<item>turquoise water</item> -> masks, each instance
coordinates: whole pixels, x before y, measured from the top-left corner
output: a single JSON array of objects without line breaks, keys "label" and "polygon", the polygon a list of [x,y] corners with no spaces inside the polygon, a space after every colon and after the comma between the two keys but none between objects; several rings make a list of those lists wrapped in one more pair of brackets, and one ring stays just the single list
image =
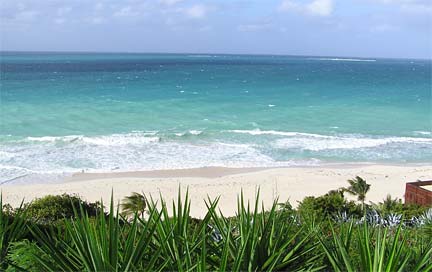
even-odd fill
[{"label": "turquoise water", "polygon": [[181,168],[208,166],[271,166],[314,165],[343,162],[415,163],[432,163],[432,102],[431,94],[432,62],[428,60],[367,59],[277,56],[147,54],[10,53],[2,52],[1,59],[0,183],[19,177],[51,176],[80,171],[114,171]]}]

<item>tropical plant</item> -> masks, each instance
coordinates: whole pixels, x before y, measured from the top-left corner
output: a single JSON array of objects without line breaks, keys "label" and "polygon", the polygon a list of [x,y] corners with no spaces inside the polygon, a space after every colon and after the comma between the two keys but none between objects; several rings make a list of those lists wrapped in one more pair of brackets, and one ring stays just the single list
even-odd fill
[{"label": "tropical plant", "polygon": [[322,255],[312,253],[317,245],[311,238],[311,233],[305,228],[298,226],[293,218],[287,219],[286,214],[277,211],[277,201],[274,202],[269,212],[266,213],[263,206],[260,207],[258,191],[254,205],[245,202],[242,193],[238,201],[237,217],[233,220],[227,220],[222,214],[218,215],[211,208],[213,222],[221,234],[222,240],[214,245],[219,249],[216,255],[219,265],[218,270],[223,271],[266,271],[279,270],[298,271],[306,269],[312,271],[322,269],[317,261]]},{"label": "tropical plant", "polygon": [[[26,239],[15,242],[11,243],[11,244],[7,258],[9,265],[6,270],[7,272],[30,271],[45,271],[44,267],[39,263],[36,256],[41,254],[35,242],[31,242]],[[43,257],[48,259],[46,255]]]},{"label": "tropical plant", "polygon": [[[431,271],[432,267],[432,247],[430,243],[425,250],[414,250],[406,244],[406,236],[401,234],[402,224],[399,225],[395,232],[390,232],[387,228],[377,227],[371,227],[365,222],[354,228],[354,220],[340,226],[337,232],[332,226],[330,239],[325,239],[323,235],[317,236],[332,268],[336,271],[427,271]],[[415,257],[416,262],[409,262]]]},{"label": "tropical plant", "polygon": [[[161,215],[155,211],[149,214],[150,222],[144,225],[140,218],[136,215],[130,224],[123,220],[115,211],[112,197],[108,219],[102,211],[95,219],[91,220],[83,209],[75,211],[77,219],[65,221],[65,233],[59,235],[55,229],[45,232],[36,226],[32,226],[32,232],[36,238],[41,252],[40,256],[36,256],[38,261],[46,271],[134,271],[146,269],[159,271],[164,268],[164,264],[156,263],[161,258],[160,252],[151,245],[153,236],[157,225],[151,222],[157,222]],[[41,257],[48,256],[48,258]]]},{"label": "tropical plant", "polygon": [[22,208],[24,203],[21,203],[20,207],[15,210],[14,214],[10,214],[10,212],[4,212],[3,208],[2,195],[0,195],[0,205],[1,209],[0,214],[0,271],[11,265],[11,263],[7,257],[12,243],[20,240],[25,237],[27,233],[26,222],[26,211]]},{"label": "tropical plant", "polygon": [[392,199],[391,195],[387,195],[385,199],[377,204],[370,202],[372,204],[367,208],[377,211],[382,216],[388,216],[391,214],[398,214],[404,216],[405,220],[417,218],[421,216],[427,211],[428,207],[410,203],[408,204],[404,204],[401,199],[396,198]]},{"label": "tropical plant", "polygon": [[402,200],[397,198],[393,199],[389,193],[382,202],[379,203],[379,207],[382,212],[387,213],[393,212],[398,210],[397,209],[402,205]]},{"label": "tropical plant", "polygon": [[346,213],[348,217],[360,217],[362,213],[359,206],[352,201],[347,201],[344,196],[343,191],[339,190],[332,190],[324,195],[317,197],[310,196],[303,199],[299,204],[298,208],[298,212],[304,220],[308,220],[312,217],[319,221],[325,221],[329,218],[333,218],[344,212]]},{"label": "tropical plant", "polygon": [[370,189],[371,185],[366,182],[365,180],[358,176],[357,176],[353,179],[347,180],[350,185],[349,187],[342,189],[345,191],[355,196],[357,196],[357,200],[361,202],[362,203],[362,207],[364,210],[364,204],[366,197],[366,195]]},{"label": "tropical plant", "polygon": [[134,215],[135,214],[139,214],[141,218],[144,216],[147,203],[145,195],[135,192],[133,192],[130,196],[126,196],[123,200],[121,204],[122,214],[126,217],[130,217]]},{"label": "tropical plant", "polygon": [[[163,270],[176,271],[268,271],[273,270],[294,271],[315,270],[358,271],[432,271],[431,212],[424,213],[416,219],[416,223],[406,224],[401,213],[394,212],[384,215],[375,210],[368,209],[362,218],[358,216],[356,203],[346,201],[341,191],[332,191],[323,196],[303,201],[297,212],[289,203],[277,204],[276,200],[268,211],[259,200],[259,191],[252,205],[241,193],[237,203],[237,215],[227,218],[218,208],[219,198],[206,200],[207,212],[202,219],[191,218],[191,204],[188,191],[184,197],[179,190],[178,199],[168,206],[161,196],[159,201],[145,197],[146,216],[136,211],[127,218],[121,216],[119,207],[114,207],[113,197],[107,212],[102,206],[94,214],[86,210],[84,201],[72,206],[73,214],[60,220],[41,223],[28,216],[26,208],[12,209],[7,207],[0,215],[1,271],[159,271]],[[318,220],[318,214],[329,213]]]},{"label": "tropical plant", "polygon": [[98,212],[100,208],[100,202],[93,203],[89,203],[83,200],[79,196],[73,195],[63,194],[61,195],[48,195],[34,200],[30,203],[25,205],[27,217],[31,219],[40,223],[48,223],[53,222],[67,218],[73,218],[76,214],[73,210],[82,208],[90,216],[95,216]]},{"label": "tropical plant", "polygon": [[166,270],[175,271],[184,271],[195,270],[202,271],[215,270],[216,265],[212,260],[214,253],[209,248],[208,243],[213,233],[209,226],[211,218],[211,214],[217,206],[217,199],[210,205],[206,214],[202,220],[192,220],[190,213],[190,203],[188,191],[183,201],[180,188],[179,187],[177,202],[173,201],[171,212],[168,211],[167,205],[161,196],[160,212],[156,201],[151,198],[148,202],[149,213],[161,213],[160,218],[149,218],[148,222],[156,225],[153,247],[159,251],[156,252],[162,256],[160,258]]}]

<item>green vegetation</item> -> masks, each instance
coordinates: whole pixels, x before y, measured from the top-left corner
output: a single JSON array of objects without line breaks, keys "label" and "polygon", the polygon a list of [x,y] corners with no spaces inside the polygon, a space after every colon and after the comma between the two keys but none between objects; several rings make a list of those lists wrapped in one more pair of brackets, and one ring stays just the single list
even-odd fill
[{"label": "green vegetation", "polygon": [[40,198],[34,200],[30,203],[25,205],[26,214],[27,218],[29,218],[40,223],[48,223],[59,220],[67,219],[75,217],[75,210],[80,208],[84,210],[89,216],[95,216],[100,208],[100,203],[89,203],[79,198],[78,196],[72,195],[62,194],[64,195],[55,195],[57,196],[50,195]]},{"label": "green vegetation", "polygon": [[363,214],[360,207],[356,203],[352,201],[348,201],[344,196],[343,190],[333,190],[322,196],[316,197],[306,197],[300,204],[299,202],[298,211],[302,216],[304,218],[313,218],[322,221],[330,217],[333,218],[341,214],[347,214],[351,217],[360,218]]},{"label": "green vegetation", "polygon": [[146,198],[144,194],[133,192],[132,195],[125,197],[125,198],[121,204],[122,213],[125,217],[129,217],[135,215],[133,214],[138,214],[142,217],[144,216],[146,207],[147,206],[146,202]]},{"label": "green vegetation", "polygon": [[190,217],[191,203],[187,192],[183,195],[179,192],[177,201],[169,205],[162,200],[156,201],[150,197],[136,193],[126,198],[118,208],[112,200],[107,211],[101,203],[88,203],[75,196],[47,196],[13,210],[9,205],[4,205],[0,217],[0,270],[13,271],[214,271],[322,271],[432,271],[432,242],[430,238],[432,226],[432,209],[415,206],[405,206],[401,201],[387,197],[382,203],[366,205],[362,196],[360,205],[345,199],[344,190],[337,190],[318,197],[306,197],[294,210],[289,202],[279,204],[276,200],[269,210],[265,210],[257,195],[254,203],[247,202],[241,193],[239,197],[236,216],[226,217],[218,209],[218,199],[206,199],[207,212],[201,220]]},{"label": "green vegetation", "polygon": [[353,195],[357,196],[358,202],[359,200],[362,204],[362,209],[364,208],[364,204],[366,197],[367,192],[370,190],[370,184],[368,184],[365,180],[358,176],[357,176],[353,179],[347,181],[351,185],[343,190]]}]

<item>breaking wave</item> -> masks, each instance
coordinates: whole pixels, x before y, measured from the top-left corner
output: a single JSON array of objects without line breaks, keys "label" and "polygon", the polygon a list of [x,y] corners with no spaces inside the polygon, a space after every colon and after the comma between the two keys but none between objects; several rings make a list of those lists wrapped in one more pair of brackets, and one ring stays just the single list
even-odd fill
[{"label": "breaking wave", "polygon": [[175,169],[211,166],[244,167],[257,167],[315,165],[328,161],[395,161],[402,162],[432,160],[432,138],[422,137],[403,137],[344,134],[326,135],[298,132],[253,129],[255,130],[226,130],[222,131],[188,130],[181,132],[135,131],[130,133],[94,136],[77,135],[32,137],[21,138],[11,137],[3,137],[0,142],[0,182],[14,182],[17,178],[28,176],[34,179],[36,175],[45,175],[57,176],[81,171],[94,172],[167,169]]}]

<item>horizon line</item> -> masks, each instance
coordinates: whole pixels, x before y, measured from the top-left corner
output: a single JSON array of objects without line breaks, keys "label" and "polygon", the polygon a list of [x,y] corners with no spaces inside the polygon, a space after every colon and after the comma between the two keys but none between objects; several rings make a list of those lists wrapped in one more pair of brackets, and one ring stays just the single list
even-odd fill
[{"label": "horizon line", "polygon": [[228,55],[259,56],[274,56],[297,57],[322,57],[326,58],[335,57],[349,58],[364,59],[392,59],[423,60],[432,60],[432,56],[429,58],[395,57],[374,57],[372,56],[364,57],[348,55],[315,55],[293,54],[281,54],[277,53],[273,54],[269,53],[219,53],[211,52],[213,53],[205,52],[207,53],[199,52],[201,53],[183,52],[168,52],[146,51],[92,51],[78,50],[74,51],[64,50],[37,50],[33,51],[23,50],[1,50],[0,48],[0,53],[57,53],[90,54],[157,54],[180,55]]}]

